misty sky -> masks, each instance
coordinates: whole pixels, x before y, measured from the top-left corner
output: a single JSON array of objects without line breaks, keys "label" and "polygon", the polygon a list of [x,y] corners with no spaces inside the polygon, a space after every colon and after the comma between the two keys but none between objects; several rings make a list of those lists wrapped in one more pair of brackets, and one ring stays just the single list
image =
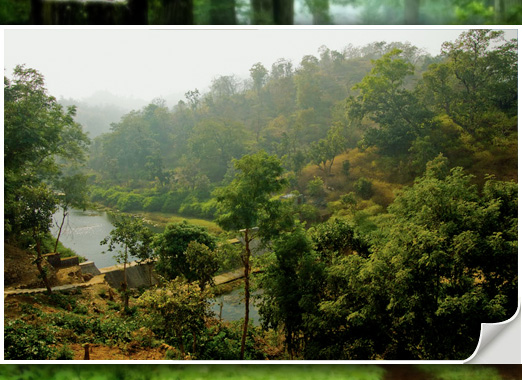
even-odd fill
[{"label": "misty sky", "polygon": [[[205,92],[215,76],[235,74],[243,78],[249,77],[249,68],[258,61],[268,68],[279,58],[291,59],[296,67],[304,55],[311,54],[318,56],[318,49],[322,44],[333,50],[341,50],[350,43],[356,46],[362,46],[375,41],[407,41],[433,55],[438,55],[442,41],[455,41],[463,29],[430,29],[426,30],[406,29],[359,30],[355,29],[293,29],[233,30],[116,30],[83,30],[79,29],[41,30],[4,30],[4,66],[6,75],[10,76],[15,65],[23,63],[40,71],[46,77],[46,84],[51,96],[80,99],[90,96],[97,91],[108,91],[119,96],[132,97],[149,101],[156,97],[180,94],[195,88]],[[506,33],[506,38],[515,38],[517,30],[511,30]]]}]

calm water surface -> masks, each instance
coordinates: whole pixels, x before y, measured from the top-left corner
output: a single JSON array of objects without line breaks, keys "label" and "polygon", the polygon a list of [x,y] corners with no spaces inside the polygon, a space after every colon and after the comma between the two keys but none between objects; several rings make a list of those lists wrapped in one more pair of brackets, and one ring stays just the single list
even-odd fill
[{"label": "calm water surface", "polygon": [[[112,224],[107,213],[93,210],[88,210],[84,211],[72,209],[65,223],[59,240],[67,247],[72,249],[79,255],[84,257],[89,261],[94,261],[98,268],[103,268],[117,264],[112,252],[107,251],[108,246],[99,244],[106,236],[108,236],[113,228]],[[51,233],[56,237],[58,233],[58,229],[57,224],[61,223],[62,217],[61,209],[53,217],[55,221],[54,225],[51,229]],[[103,255],[103,251],[107,252]]]}]

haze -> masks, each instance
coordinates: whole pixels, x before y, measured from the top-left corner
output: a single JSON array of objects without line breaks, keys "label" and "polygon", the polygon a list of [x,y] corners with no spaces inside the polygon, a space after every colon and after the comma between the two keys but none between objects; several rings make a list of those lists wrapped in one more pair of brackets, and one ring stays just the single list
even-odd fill
[{"label": "haze", "polygon": [[[186,91],[196,88],[205,91],[214,77],[233,74],[246,79],[253,64],[260,62],[268,68],[279,58],[291,59],[296,67],[305,54],[318,55],[318,48],[323,45],[333,50],[341,50],[349,44],[360,46],[376,41],[407,41],[433,55],[439,54],[441,42],[456,40],[462,29],[426,30],[405,29],[367,30],[345,29],[247,30],[79,30],[64,29],[60,30],[5,30],[4,66],[6,75],[10,76],[15,65],[22,63],[43,73],[49,93],[57,97],[84,99],[96,92],[104,91],[133,100],[139,99],[149,101],[157,97],[182,96]],[[516,37],[517,29],[507,31],[506,38]]]}]

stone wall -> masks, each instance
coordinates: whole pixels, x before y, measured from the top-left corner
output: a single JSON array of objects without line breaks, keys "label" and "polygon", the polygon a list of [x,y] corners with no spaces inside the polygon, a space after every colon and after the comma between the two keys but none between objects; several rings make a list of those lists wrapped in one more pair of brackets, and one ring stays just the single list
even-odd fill
[{"label": "stone wall", "polygon": [[49,253],[42,256],[53,266],[53,267],[58,269],[61,268],[65,268],[74,266],[79,265],[79,258],[76,256],[61,258],[59,253]]},{"label": "stone wall", "polygon": [[[156,274],[154,270],[154,263],[144,264],[139,264],[136,262],[132,262],[126,267],[127,283],[129,288],[149,287],[158,283],[159,282]],[[116,289],[120,289],[123,282],[123,264],[100,269],[101,274],[105,274],[105,279],[108,284]]]}]

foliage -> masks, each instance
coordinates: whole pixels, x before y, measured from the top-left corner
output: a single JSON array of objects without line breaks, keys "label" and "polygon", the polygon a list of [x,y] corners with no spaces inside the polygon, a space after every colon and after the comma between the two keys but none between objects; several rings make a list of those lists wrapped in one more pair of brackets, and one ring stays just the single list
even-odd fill
[{"label": "foliage", "polygon": [[62,345],[61,348],[58,349],[55,359],[58,360],[73,360],[74,358],[74,353],[68,345]]},{"label": "foliage", "polygon": [[124,264],[122,290],[124,294],[124,308],[128,308],[129,295],[127,289],[127,282],[126,267],[129,262],[130,257],[135,257],[142,261],[146,261],[151,259],[153,254],[152,247],[152,234],[149,229],[145,227],[142,220],[131,216],[112,214],[112,223],[115,227],[106,238],[101,241],[100,245],[108,244],[108,251],[111,252],[117,251],[114,257],[118,263]]},{"label": "foliage", "polygon": [[365,177],[361,177],[355,182],[354,187],[355,193],[359,196],[364,199],[369,199],[372,197],[373,193],[372,182],[366,178]]},{"label": "foliage", "polygon": [[310,144],[310,150],[309,152],[312,162],[318,166],[323,172],[325,176],[325,180],[331,173],[331,170],[335,157],[343,151],[345,146],[340,130],[332,127],[328,132],[327,138],[319,140]]},{"label": "foliage", "polygon": [[315,258],[312,249],[312,244],[302,227],[297,227],[294,231],[283,234],[278,238],[274,246],[275,260],[266,270],[261,280],[264,292],[260,309],[264,327],[281,328],[285,335],[285,343],[291,359],[302,349],[300,340],[306,340],[306,336],[302,339],[302,334],[306,327],[305,317],[310,311],[307,304],[313,296],[313,288],[321,278],[310,268],[314,268],[313,262]]},{"label": "foliage", "polygon": [[417,180],[411,188],[406,188],[389,208],[389,216],[380,220],[381,231],[375,236],[368,261],[353,255],[342,259],[328,269],[328,296],[320,305],[323,320],[329,324],[347,323],[347,332],[355,343],[349,348],[344,345],[330,347],[330,353],[339,355],[341,351],[349,358],[366,357],[372,352],[385,358],[425,358],[436,359],[469,357],[475,348],[481,323],[485,321],[498,321],[508,319],[516,308],[516,255],[517,239],[513,227],[518,224],[513,207],[516,203],[516,183],[488,180],[484,189],[495,188],[500,192],[495,195],[486,190],[481,196],[471,181],[471,176],[464,174],[461,168],[448,169],[447,159],[439,157],[429,164],[425,175]]},{"label": "foliage", "polygon": [[202,244],[212,251],[216,248],[216,242],[214,237],[210,235],[206,228],[190,224],[186,221],[179,223],[172,223],[167,225],[163,233],[156,236],[154,240],[154,248],[158,258],[156,268],[161,275],[168,279],[174,279],[179,276],[184,276],[189,282],[201,279],[189,263],[187,249],[191,242]]},{"label": "foliage", "polygon": [[241,346],[240,359],[244,358],[249,316],[249,301],[250,295],[249,280],[251,253],[250,245],[255,236],[265,241],[278,234],[282,227],[293,222],[293,218],[285,218],[282,202],[278,199],[271,198],[272,194],[281,190],[287,182],[282,177],[283,169],[280,160],[274,156],[269,156],[264,150],[258,153],[246,156],[234,162],[235,174],[233,179],[227,186],[216,189],[214,193],[218,211],[217,223],[226,230],[237,232],[241,230],[245,248],[241,258],[244,269],[245,293],[245,312],[244,325]]},{"label": "foliage", "polygon": [[56,342],[53,333],[46,328],[38,325],[33,325],[20,320],[6,321],[4,328],[4,358],[7,360],[45,360],[54,358],[56,354],[56,349],[51,346]]},{"label": "foliage", "polygon": [[183,280],[178,278],[170,282],[160,289],[152,289],[144,293],[139,300],[140,304],[161,316],[165,333],[176,340],[183,356],[185,353],[185,348],[183,340],[184,331],[188,330],[194,334],[194,338],[192,352],[196,344],[196,337],[204,328],[205,318],[210,315],[208,298],[210,294],[193,283],[188,283]]},{"label": "foliage", "polygon": [[307,185],[307,190],[309,195],[316,198],[323,197],[325,193],[324,188],[325,187],[324,182],[320,177],[314,177],[314,179],[310,180]]},{"label": "foliage", "polygon": [[191,241],[188,245],[185,254],[187,263],[191,272],[194,273],[202,292],[207,284],[211,286],[213,285],[213,277],[219,268],[218,256],[216,252],[209,249],[206,245],[198,243],[197,241]]}]

